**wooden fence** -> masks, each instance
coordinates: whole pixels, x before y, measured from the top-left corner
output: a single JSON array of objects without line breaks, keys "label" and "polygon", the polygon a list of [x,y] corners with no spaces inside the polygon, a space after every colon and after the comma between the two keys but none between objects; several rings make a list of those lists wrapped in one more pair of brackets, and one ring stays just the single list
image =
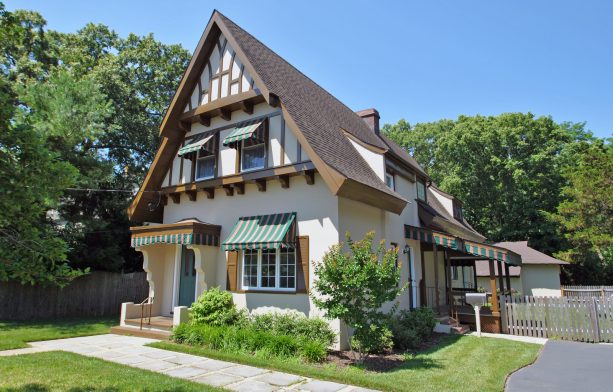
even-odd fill
[{"label": "wooden fence", "polygon": [[593,342],[613,342],[613,297],[533,297],[527,296],[522,298],[518,297],[505,297],[505,316],[506,326],[509,334],[534,337],[555,338],[578,341]]},{"label": "wooden fence", "polygon": [[0,282],[0,319],[7,320],[27,320],[66,317],[98,317],[119,315],[122,302],[139,302],[148,296],[148,283],[144,272],[126,274],[96,271],[76,279],[70,284],[62,289],[57,287],[22,285],[16,282]]},{"label": "wooden fence", "polygon": [[613,286],[562,286],[561,288],[563,296],[570,297],[608,297],[613,297]]}]

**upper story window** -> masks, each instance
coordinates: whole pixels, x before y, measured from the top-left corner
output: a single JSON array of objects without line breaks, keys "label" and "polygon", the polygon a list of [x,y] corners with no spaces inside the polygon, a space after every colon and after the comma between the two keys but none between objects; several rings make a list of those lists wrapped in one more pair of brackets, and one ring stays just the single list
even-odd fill
[{"label": "upper story window", "polygon": [[242,141],[242,145],[240,149],[241,155],[240,159],[241,161],[241,172],[245,171],[261,169],[265,168],[266,152],[266,144],[265,140],[251,138]]},{"label": "upper story window", "polygon": [[262,169],[267,166],[268,144],[268,122],[265,118],[258,120],[254,120],[238,125],[223,141],[223,145],[228,146],[237,150],[237,159],[241,162],[237,166],[240,172]]},{"label": "upper story window", "polygon": [[208,154],[202,149],[198,154],[196,161],[196,169],[195,180],[201,180],[214,178],[215,174],[215,170],[216,162],[215,155]]},{"label": "upper story window", "polygon": [[427,200],[426,191],[426,186],[425,181],[421,180],[418,179],[417,184],[416,182],[417,190],[417,198],[420,200],[425,201]]},{"label": "upper story window", "polygon": [[217,138],[215,134],[204,134],[197,135],[189,140],[178,152],[178,156],[192,161],[192,180],[200,180],[209,179],[215,177],[217,158]]},{"label": "upper story window", "polygon": [[242,279],[242,290],[264,290],[291,291],[295,290],[296,278],[296,254],[294,248],[282,248],[284,249],[243,250]]},{"label": "upper story window", "polygon": [[461,205],[455,200],[454,199],[453,206],[453,215],[455,219],[462,221],[463,219],[463,210]]},{"label": "upper story window", "polygon": [[386,172],[385,177],[385,182],[388,187],[393,190],[395,190],[395,178],[394,174],[390,172]]}]

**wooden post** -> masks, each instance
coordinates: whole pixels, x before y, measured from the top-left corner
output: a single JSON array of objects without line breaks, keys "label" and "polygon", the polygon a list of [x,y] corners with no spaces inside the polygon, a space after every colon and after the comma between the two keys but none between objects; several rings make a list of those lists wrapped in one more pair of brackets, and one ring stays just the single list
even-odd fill
[{"label": "wooden post", "polygon": [[499,259],[497,262],[497,266],[499,277],[499,282],[501,295],[504,295],[504,289],[505,291],[504,282],[504,277],[503,272],[502,263]]},{"label": "wooden post", "polygon": [[476,262],[474,259],[472,264],[473,270],[473,283],[475,291],[476,293],[478,290],[478,284],[476,266]]},{"label": "wooden post", "polygon": [[420,305],[423,307],[432,305],[428,303],[427,296],[426,279],[425,268],[426,264],[425,263],[425,253],[423,249],[423,241],[420,245],[421,268],[420,292]]},{"label": "wooden post", "polygon": [[449,256],[447,250],[444,251],[444,256],[446,283],[446,296],[449,316],[451,316],[452,312],[453,300],[451,292],[452,288],[451,279],[451,268]]},{"label": "wooden post", "polygon": [[440,305],[438,277],[438,257],[437,246],[435,242],[434,241],[432,245],[433,247],[433,257],[434,261],[433,263],[434,267],[435,289],[435,301],[437,313],[440,313]]},{"label": "wooden post", "polygon": [[490,279],[490,289],[492,293],[491,302],[492,300],[492,308],[491,308],[493,316],[498,316],[500,315],[499,311],[499,307],[497,295],[497,286],[495,276],[494,261],[490,259],[489,261]]},{"label": "wooden post", "polygon": [[504,263],[505,269],[505,273],[507,290],[509,291],[509,295],[511,295],[511,287],[510,272],[510,268],[508,263]]}]

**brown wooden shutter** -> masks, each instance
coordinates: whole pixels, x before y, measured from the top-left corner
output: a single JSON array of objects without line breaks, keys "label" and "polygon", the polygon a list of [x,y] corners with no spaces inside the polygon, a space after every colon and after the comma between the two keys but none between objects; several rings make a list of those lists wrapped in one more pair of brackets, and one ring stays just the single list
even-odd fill
[{"label": "brown wooden shutter", "polygon": [[309,237],[307,236],[298,236],[296,242],[297,246],[296,249],[297,253],[296,254],[296,292],[301,293],[308,293],[309,289]]},{"label": "brown wooden shutter", "polygon": [[237,283],[238,261],[238,251],[228,251],[227,262],[227,290],[235,292],[237,289]]}]

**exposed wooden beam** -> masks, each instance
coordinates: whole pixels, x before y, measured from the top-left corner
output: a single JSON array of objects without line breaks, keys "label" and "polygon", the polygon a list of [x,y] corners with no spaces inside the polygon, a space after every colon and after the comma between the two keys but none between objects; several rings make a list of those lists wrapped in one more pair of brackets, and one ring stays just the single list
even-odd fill
[{"label": "exposed wooden beam", "polygon": [[200,124],[204,126],[210,126],[210,116],[203,114],[199,114],[198,116],[197,114],[197,119]]},{"label": "exposed wooden beam", "polygon": [[191,123],[186,121],[179,121],[178,124],[179,124],[178,126],[180,130],[186,133],[190,131],[191,129]]},{"label": "exposed wooden beam", "polygon": [[269,93],[269,105],[273,107],[280,107],[280,100],[278,96],[272,93]]},{"label": "exposed wooden beam", "polygon": [[266,186],[267,182],[266,179],[259,179],[255,181],[257,187],[259,192],[265,192],[266,190]]},{"label": "exposed wooden beam", "polygon": [[215,188],[203,188],[202,190],[205,194],[208,200],[209,199],[213,199],[215,194],[214,189]]},{"label": "exposed wooden beam", "polygon": [[197,191],[195,190],[189,190],[191,191],[186,191],[186,195],[187,194],[190,201],[197,201]]},{"label": "exposed wooden beam", "polygon": [[223,108],[219,109],[219,116],[223,119],[227,121],[229,121],[231,120],[232,112],[230,109],[226,108]]},{"label": "exposed wooden beam", "polygon": [[173,203],[178,204],[180,203],[180,193],[173,193],[169,194],[169,195],[171,199],[172,199]]},{"label": "exposed wooden beam", "polygon": [[162,195],[161,197],[161,201],[164,206],[166,206],[168,203],[168,197],[166,195]]},{"label": "exposed wooden beam", "polygon": [[290,187],[290,180],[289,175],[281,175],[279,176],[278,177],[282,188],[286,189]]},{"label": "exposed wooden beam", "polygon": [[245,193],[245,183],[243,182],[239,183],[237,183],[233,185],[234,189],[235,189],[237,194],[242,195]]},{"label": "exposed wooden beam", "polygon": [[234,188],[230,185],[224,185],[223,188],[225,192],[226,196],[233,196],[234,194]]},{"label": "exposed wooden beam", "polygon": [[240,104],[242,110],[246,113],[252,115],[253,113],[253,103],[249,101],[242,101]]},{"label": "exposed wooden beam", "polygon": [[308,185],[313,185],[315,182],[315,174],[314,170],[306,170],[304,173],[305,178]]}]

